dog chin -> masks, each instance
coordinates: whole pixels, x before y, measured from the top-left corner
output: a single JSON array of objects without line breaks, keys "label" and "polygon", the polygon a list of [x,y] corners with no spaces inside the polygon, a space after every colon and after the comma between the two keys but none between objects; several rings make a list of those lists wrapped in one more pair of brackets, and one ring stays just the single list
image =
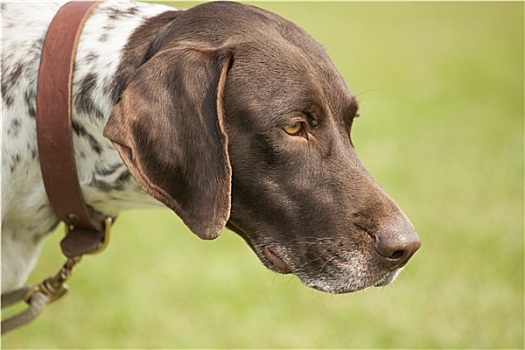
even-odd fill
[{"label": "dog chin", "polygon": [[392,283],[393,282],[394,282],[399,275],[401,271],[402,271],[404,267],[402,267],[393,271],[386,275],[373,286],[376,287],[382,287]]},{"label": "dog chin", "polygon": [[321,291],[335,294],[350,293],[365,289],[371,287],[383,287],[393,282],[399,275],[403,267],[397,269],[393,271],[388,271],[378,276],[362,276],[358,278],[353,277],[351,272],[348,273],[349,277],[345,279],[342,274],[338,280],[324,276],[317,276],[315,279],[310,276],[305,276],[300,272],[293,271],[293,264],[288,264],[281,256],[286,257],[286,254],[280,256],[278,247],[264,246],[262,249],[255,251],[265,266],[271,270],[283,274],[287,274],[294,273],[301,281],[306,286]]},{"label": "dog chin", "polygon": [[360,280],[355,280],[351,279],[345,280],[343,279],[336,281],[331,280],[327,281],[322,278],[316,279],[308,279],[304,280],[299,277],[304,285],[317,290],[334,294],[340,294],[356,292],[371,287],[383,287],[393,282],[397,277],[401,269],[391,272],[377,280],[371,277]]}]

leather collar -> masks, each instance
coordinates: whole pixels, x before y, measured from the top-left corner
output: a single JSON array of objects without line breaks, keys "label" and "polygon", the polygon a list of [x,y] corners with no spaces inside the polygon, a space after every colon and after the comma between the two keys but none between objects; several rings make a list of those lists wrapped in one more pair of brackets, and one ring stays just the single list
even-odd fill
[{"label": "leather collar", "polygon": [[91,209],[86,204],[79,185],[72,138],[72,85],[76,50],[84,24],[99,3],[91,1],[71,1],[62,6],[52,20],[44,41],[38,76],[37,91],[37,136],[41,170],[47,195],[55,213],[65,223],[68,233],[61,243],[63,253],[69,258],[97,251],[104,243],[108,222],[107,218]]}]

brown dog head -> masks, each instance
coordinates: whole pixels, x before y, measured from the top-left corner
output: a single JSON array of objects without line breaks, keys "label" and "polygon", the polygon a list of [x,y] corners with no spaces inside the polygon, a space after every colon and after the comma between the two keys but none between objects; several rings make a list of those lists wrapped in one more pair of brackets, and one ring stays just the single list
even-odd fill
[{"label": "brown dog head", "polygon": [[146,192],[175,211],[194,233],[205,239],[217,238],[225,225],[243,237],[267,267],[282,273],[294,273],[308,286],[335,293],[347,292],[390,283],[419,247],[421,242],[409,221],[393,201],[374,181],[358,160],[351,141],[350,132],[354,118],[359,114],[357,101],[321,46],[300,28],[276,15],[257,8],[236,3],[213,2],[186,11],[163,14],[136,32],[127,48],[130,59],[122,64],[117,82],[119,97],[105,130],[105,135],[111,139],[137,181]]}]

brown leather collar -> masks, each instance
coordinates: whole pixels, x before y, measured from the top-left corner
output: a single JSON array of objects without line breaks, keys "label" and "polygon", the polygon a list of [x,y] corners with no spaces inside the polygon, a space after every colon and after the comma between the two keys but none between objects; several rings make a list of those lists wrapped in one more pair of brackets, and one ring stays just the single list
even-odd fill
[{"label": "brown leather collar", "polygon": [[72,97],[72,83],[76,50],[84,24],[99,3],[84,1],[72,1],[62,6],[54,17],[46,35],[43,47],[38,76],[37,91],[37,135],[41,169],[47,196],[58,218],[65,222],[68,233],[61,243],[63,253],[70,258],[98,250],[105,240],[106,218],[87,206],[82,195],[78,179],[73,146],[71,109]]}]

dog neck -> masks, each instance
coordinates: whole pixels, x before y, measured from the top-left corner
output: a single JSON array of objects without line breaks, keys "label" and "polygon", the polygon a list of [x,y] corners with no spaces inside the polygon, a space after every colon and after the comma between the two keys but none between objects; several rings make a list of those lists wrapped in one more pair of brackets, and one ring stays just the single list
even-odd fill
[{"label": "dog neck", "polygon": [[[96,210],[108,215],[115,215],[122,210],[140,207],[160,206],[158,202],[143,192],[130,174],[111,142],[101,134],[114,106],[126,84],[128,78],[140,64],[141,59],[136,55],[130,58],[130,50],[140,51],[141,47],[137,48],[136,34],[142,27],[159,27],[164,23],[154,19],[165,13],[171,13],[174,8],[158,5],[136,3],[132,8],[129,4],[111,3],[107,2],[100,5],[87,22],[78,46],[73,84],[72,118],[75,147],[75,157],[77,162],[79,180],[86,202]],[[150,43],[142,42],[142,50],[146,50]],[[109,26],[107,17],[116,19]],[[119,16],[126,19],[117,20]]]}]

